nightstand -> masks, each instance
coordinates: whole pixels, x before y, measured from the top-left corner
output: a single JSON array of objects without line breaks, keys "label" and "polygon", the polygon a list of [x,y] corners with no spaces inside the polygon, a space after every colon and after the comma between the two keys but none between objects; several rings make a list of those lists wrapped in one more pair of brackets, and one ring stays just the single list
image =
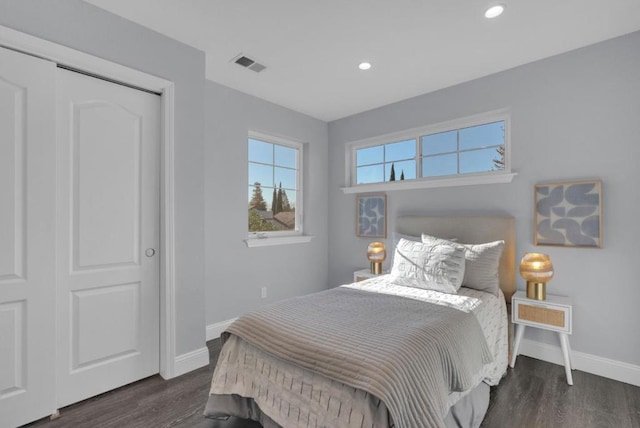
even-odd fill
[{"label": "nightstand", "polygon": [[533,327],[557,332],[559,337],[564,360],[565,369],[568,385],[574,385],[571,371],[574,367],[569,340],[569,336],[572,332],[572,303],[569,298],[547,294],[547,300],[536,300],[527,298],[525,291],[517,291],[512,297],[511,309],[512,313],[512,321],[516,329],[514,347],[509,366],[514,367],[520,344],[526,327]]},{"label": "nightstand", "polygon": [[368,268],[366,269],[362,269],[354,271],[353,276],[353,282],[357,282],[376,277],[382,275],[389,273],[385,271],[384,270],[382,274],[375,274],[370,272],[372,271]]}]

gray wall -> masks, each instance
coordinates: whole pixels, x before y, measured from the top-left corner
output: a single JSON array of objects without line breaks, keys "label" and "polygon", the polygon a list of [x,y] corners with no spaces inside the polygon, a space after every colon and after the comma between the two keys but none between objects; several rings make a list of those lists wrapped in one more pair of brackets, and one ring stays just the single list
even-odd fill
[{"label": "gray wall", "polygon": [[[397,216],[410,213],[498,213],[514,215],[517,225],[517,255],[536,250],[550,253],[557,274],[548,285],[548,293],[572,296],[574,303],[574,328],[571,340],[574,350],[638,365],[640,361],[639,309],[640,291],[637,269],[640,201],[638,186],[640,182],[640,72],[640,33],[633,34],[523,66],[514,69],[329,123],[329,283],[333,286],[350,281],[353,269],[367,266],[365,251],[369,240],[355,237],[355,195],[345,195],[338,188],[345,185],[344,170],[345,143],[369,137],[457,118],[509,106],[512,113],[512,165],[518,174],[512,183],[506,184],[388,192],[389,228]],[[577,249],[533,246],[533,207],[532,192],[535,182],[586,179],[603,179],[604,249]],[[557,339],[546,332],[527,331],[528,338],[557,345]],[[523,280],[518,277],[517,288],[524,289]]]},{"label": "gray wall", "polygon": [[[353,270],[367,265],[364,254],[368,240],[354,237],[354,195],[344,195],[338,188],[344,185],[344,144],[351,141],[505,107],[512,108],[513,169],[519,174],[511,184],[388,192],[390,228],[398,214],[464,212],[505,213],[517,217],[518,255],[533,250],[532,186],[540,181],[600,178],[604,181],[604,249],[596,250],[539,247],[551,255],[557,274],[549,285],[549,292],[573,296],[575,307],[573,345],[575,350],[640,365],[640,337],[635,330],[640,322],[636,308],[640,293],[633,264],[640,227],[636,219],[640,204],[636,183],[640,180],[639,157],[640,113],[640,32],[330,123],[325,123],[204,80],[204,53],[77,0],[0,0],[0,24],[174,81],[176,85],[176,154],[177,354],[181,354],[203,346],[204,325],[225,320],[270,301],[317,290],[350,281]],[[246,133],[250,129],[309,142],[306,164],[305,229],[316,237],[311,243],[248,249],[242,241],[246,234],[246,218],[237,214],[246,208]],[[555,344],[555,338],[535,331],[528,337]],[[260,300],[260,286],[269,286],[269,299]]]},{"label": "gray wall", "polygon": [[[328,128],[326,123],[207,80],[205,90],[205,204],[206,290],[207,324],[228,320],[266,303],[327,288],[328,254],[328,224],[327,215],[328,195],[326,174],[328,169]],[[304,175],[304,232],[316,236],[310,243],[250,248],[242,241],[247,238],[247,137],[250,130],[291,139],[305,144]],[[260,299],[260,289],[263,285],[268,287],[268,299]]]},{"label": "gray wall", "polygon": [[173,81],[175,85],[175,140],[176,252],[176,351],[178,355],[203,347],[205,338],[204,319],[204,269],[203,142],[204,121],[203,114],[203,102],[205,63],[204,53],[135,24],[79,0],[0,0],[0,25],[8,27]]}]

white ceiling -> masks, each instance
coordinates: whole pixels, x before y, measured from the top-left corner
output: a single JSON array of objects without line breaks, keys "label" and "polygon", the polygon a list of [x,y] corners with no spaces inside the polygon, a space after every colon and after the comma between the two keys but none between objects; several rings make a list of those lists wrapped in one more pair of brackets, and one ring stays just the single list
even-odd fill
[{"label": "white ceiling", "polygon": [[[640,0],[634,0],[262,0],[85,0],[93,4],[206,52],[207,78],[227,86],[326,121],[333,120],[446,87],[631,32],[640,30]],[[268,66],[264,72],[256,73],[230,62],[240,52]],[[505,14],[489,21],[482,15],[486,7],[496,3],[506,4]],[[365,59],[374,65],[366,72],[358,70],[357,65]]]}]

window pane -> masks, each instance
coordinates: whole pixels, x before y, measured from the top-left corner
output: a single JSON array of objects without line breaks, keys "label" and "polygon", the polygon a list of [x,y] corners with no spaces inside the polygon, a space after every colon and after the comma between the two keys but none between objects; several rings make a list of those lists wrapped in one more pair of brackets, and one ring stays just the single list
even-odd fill
[{"label": "window pane", "polygon": [[283,188],[296,189],[296,171],[291,169],[283,168],[276,167],[274,173],[275,171],[275,187],[280,187],[281,184]]},{"label": "window pane", "polygon": [[388,144],[385,145],[385,162],[388,162],[402,160],[415,158],[416,154],[416,141],[417,140],[413,139],[400,142]]},{"label": "window pane", "polygon": [[385,164],[385,181],[390,181],[391,172],[391,168],[393,164],[395,175],[395,180],[397,181],[401,180],[401,177],[404,172],[404,179],[407,180],[416,178],[416,162],[413,158],[412,160],[389,163]]},{"label": "window pane", "polygon": [[357,184],[384,182],[384,168],[382,164],[381,165],[377,165],[361,167],[357,167]]},{"label": "window pane", "polygon": [[494,171],[504,169],[504,164],[500,162],[503,158],[503,157],[498,148],[489,148],[487,149],[474,150],[460,153],[460,173],[472,173]]},{"label": "window pane", "polygon": [[[250,232],[266,232],[284,230],[296,230],[296,225],[295,208],[297,201],[297,192],[294,190],[276,189],[274,195],[274,189],[258,186],[249,186],[249,202],[248,219]],[[273,204],[275,201],[275,212]]]},{"label": "window pane", "polygon": [[249,162],[249,184],[252,185],[257,182],[263,186],[274,187],[273,178],[273,166],[257,164]]},{"label": "window pane", "polygon": [[444,155],[426,157],[422,159],[422,177],[429,177],[447,175],[453,175],[457,174],[457,154],[448,154]]},{"label": "window pane", "polygon": [[453,131],[443,132],[422,137],[422,155],[429,155],[453,152],[457,151],[457,131]]},{"label": "window pane", "polygon": [[287,167],[292,168],[296,168],[296,158],[297,150],[293,148],[288,147],[279,145],[275,145],[275,165]]},{"label": "window pane", "polygon": [[466,128],[460,130],[460,150],[465,150],[469,149],[501,145],[504,144],[504,121],[500,121],[492,123]]},{"label": "window pane", "polygon": [[380,145],[380,146],[369,147],[356,150],[356,156],[357,166],[368,165],[378,163],[382,163],[384,160],[384,146]]},{"label": "window pane", "polygon": [[273,164],[273,144],[264,142],[257,140],[249,138],[248,141],[248,157],[249,161]]}]

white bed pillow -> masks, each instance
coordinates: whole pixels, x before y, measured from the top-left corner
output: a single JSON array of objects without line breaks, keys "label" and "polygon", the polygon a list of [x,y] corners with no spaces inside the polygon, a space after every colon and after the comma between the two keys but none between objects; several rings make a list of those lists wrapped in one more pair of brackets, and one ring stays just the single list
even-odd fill
[{"label": "white bed pillow", "polygon": [[396,247],[391,272],[391,281],[397,284],[455,294],[462,284],[465,268],[464,249],[459,246],[452,245],[445,243],[431,244],[407,240],[401,238]]},{"label": "white bed pillow", "polygon": [[464,286],[482,291],[489,292],[497,296],[499,293],[499,264],[505,244],[503,240],[480,244],[462,244],[423,234],[422,241],[431,245],[446,244],[458,246],[464,248],[465,260],[466,265],[463,282]]},{"label": "white bed pillow", "polygon": [[390,262],[389,266],[392,267],[393,265],[395,253],[395,249],[400,240],[400,239],[404,239],[417,242],[422,242],[421,236],[416,236],[408,235],[397,232],[393,232],[392,237],[392,242]]},{"label": "white bed pillow", "polygon": [[[392,267],[393,265],[394,257],[395,253],[395,249],[400,239],[404,239],[417,242],[422,242],[421,235],[417,236],[403,234],[398,232],[393,232],[392,237],[392,242],[390,262],[389,266]],[[458,239],[453,238],[448,240],[454,242]]]}]

